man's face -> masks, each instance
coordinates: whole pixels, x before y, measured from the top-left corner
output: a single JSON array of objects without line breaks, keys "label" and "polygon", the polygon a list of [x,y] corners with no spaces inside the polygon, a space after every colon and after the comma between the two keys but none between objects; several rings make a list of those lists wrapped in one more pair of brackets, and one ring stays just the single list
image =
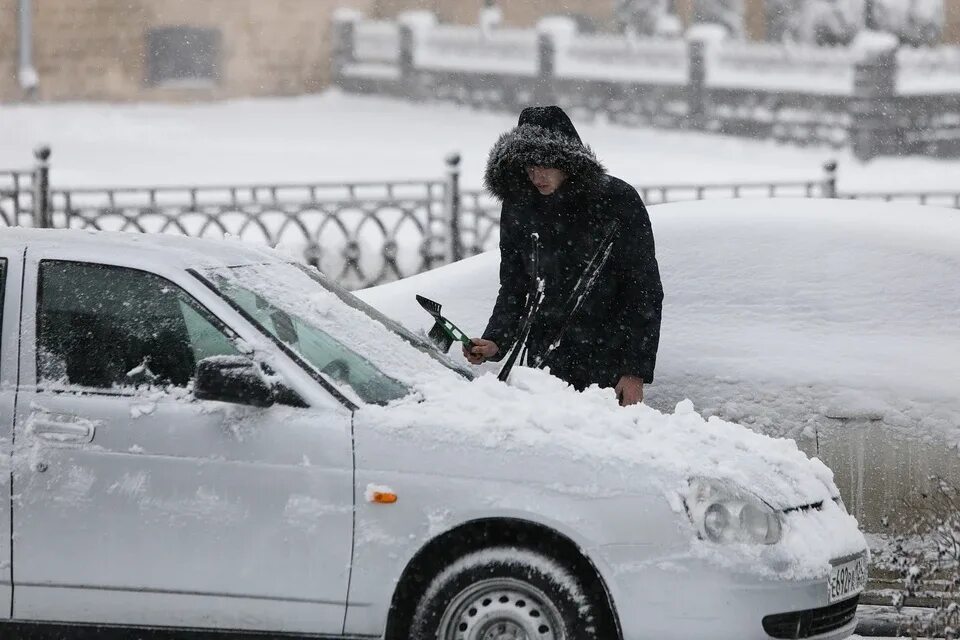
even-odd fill
[{"label": "man's face", "polygon": [[531,182],[540,193],[542,195],[550,195],[556,191],[568,177],[566,173],[558,169],[535,166],[527,167],[527,174]]}]

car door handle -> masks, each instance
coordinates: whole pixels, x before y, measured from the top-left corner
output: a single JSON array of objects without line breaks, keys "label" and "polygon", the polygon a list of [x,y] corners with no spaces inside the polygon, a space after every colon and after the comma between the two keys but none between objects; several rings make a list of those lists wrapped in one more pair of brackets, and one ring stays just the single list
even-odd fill
[{"label": "car door handle", "polygon": [[30,432],[39,438],[50,442],[67,443],[91,443],[95,434],[95,427],[94,422],[65,415],[56,417],[49,416],[34,418],[30,423]]}]

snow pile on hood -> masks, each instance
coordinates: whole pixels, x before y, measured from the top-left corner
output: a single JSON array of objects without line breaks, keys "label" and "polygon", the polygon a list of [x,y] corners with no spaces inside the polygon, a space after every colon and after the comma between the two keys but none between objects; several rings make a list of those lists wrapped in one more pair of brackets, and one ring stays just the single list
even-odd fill
[{"label": "snow pile on hood", "polygon": [[771,438],[717,418],[706,420],[695,412],[690,401],[680,403],[671,415],[640,405],[621,409],[612,390],[593,387],[581,393],[544,371],[518,367],[507,386],[490,373],[471,381],[454,380],[421,388],[422,398],[410,397],[385,406],[363,406],[355,416],[358,428],[392,434],[428,445],[439,442],[460,446],[466,444],[500,452],[535,452],[544,459],[577,461],[618,472],[629,486],[638,477],[656,487],[681,518],[686,518],[683,500],[691,478],[704,477],[736,484],[779,510],[817,505],[810,509],[785,514],[783,541],[776,545],[719,545],[691,538],[691,555],[737,570],[790,579],[820,577],[830,570],[830,560],[862,551],[866,545],[855,520],[832,501],[839,494],[832,480],[832,472],[818,460],[806,457],[792,440]]},{"label": "snow pile on hood", "polygon": [[471,382],[457,379],[420,388],[421,397],[409,397],[384,407],[368,406],[361,408],[357,418],[367,427],[398,432],[426,441],[469,442],[489,449],[536,451],[569,459],[643,471],[658,470],[669,489],[679,496],[688,479],[698,475],[732,482],[746,488],[779,510],[830,500],[837,495],[829,468],[800,452],[793,441],[766,437],[729,422],[702,418],[688,401],[680,404],[672,415],[641,405],[621,409],[612,390],[593,387],[581,393],[544,371],[518,367],[507,386],[488,373]]}]

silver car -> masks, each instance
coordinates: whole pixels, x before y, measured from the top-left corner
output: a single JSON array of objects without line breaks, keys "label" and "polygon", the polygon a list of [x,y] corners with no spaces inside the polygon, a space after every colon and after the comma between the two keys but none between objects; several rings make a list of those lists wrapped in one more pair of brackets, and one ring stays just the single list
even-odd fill
[{"label": "silver car", "polygon": [[866,580],[866,547],[825,466],[799,452],[791,440],[774,440],[720,420],[705,421],[685,405],[669,416],[645,407],[621,409],[598,391],[579,395],[542,372],[519,370],[512,386],[470,374],[314,271],[248,245],[163,236],[13,229],[0,231],[0,455],[11,467],[2,476],[0,523],[0,615],[8,623],[79,624],[282,632],[320,637],[593,639],[598,638],[843,638],[854,631],[856,602]]}]

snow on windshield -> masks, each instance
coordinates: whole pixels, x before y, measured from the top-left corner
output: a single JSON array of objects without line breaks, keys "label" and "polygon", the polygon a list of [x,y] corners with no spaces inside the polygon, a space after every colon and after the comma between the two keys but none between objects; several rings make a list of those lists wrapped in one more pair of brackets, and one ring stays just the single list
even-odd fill
[{"label": "snow on windshield", "polygon": [[[297,350],[305,359],[335,382],[347,382],[364,402],[386,402],[408,394],[393,388],[384,390],[391,380],[405,385],[407,391],[421,388],[455,376],[452,363],[441,365],[436,356],[415,347],[358,307],[347,304],[342,298],[346,293],[332,291],[313,278],[302,267],[287,263],[273,263],[230,268],[219,268],[209,272],[221,285],[221,289],[228,297],[235,298],[236,294],[229,291],[229,287],[235,286],[261,297],[259,305],[280,310],[302,322],[301,331],[315,328],[314,334],[333,350],[340,356],[328,358],[330,362],[322,363],[310,353],[308,344],[285,339],[271,328],[267,330]],[[370,392],[363,389],[365,383],[357,384],[355,375],[346,375],[337,367],[349,366],[354,372],[361,367],[364,380],[372,380]],[[374,384],[381,389],[372,390]]]}]

